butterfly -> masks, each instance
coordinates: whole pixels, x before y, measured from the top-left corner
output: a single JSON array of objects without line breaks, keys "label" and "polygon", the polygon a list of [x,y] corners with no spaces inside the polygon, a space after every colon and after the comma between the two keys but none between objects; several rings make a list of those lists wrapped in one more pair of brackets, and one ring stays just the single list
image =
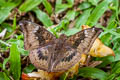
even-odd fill
[{"label": "butterfly", "polygon": [[65,71],[72,67],[73,66],[78,62],[79,62],[81,58],[81,54],[83,53],[87,54],[89,51],[96,38],[97,38],[102,31],[102,30],[103,29],[94,27],[83,30],[73,35],[69,36],[69,37],[63,34],[58,38],[57,38],[51,33],[42,26],[39,25],[35,23],[28,21],[21,21],[20,24],[21,27],[24,35],[24,45],[25,49],[29,51],[29,57],[31,62],[36,68],[49,72],[54,72]]}]

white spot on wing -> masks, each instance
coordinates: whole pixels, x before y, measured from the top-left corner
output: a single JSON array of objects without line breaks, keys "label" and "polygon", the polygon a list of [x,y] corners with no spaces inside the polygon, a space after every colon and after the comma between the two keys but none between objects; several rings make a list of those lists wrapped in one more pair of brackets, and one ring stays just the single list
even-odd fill
[{"label": "white spot on wing", "polygon": [[88,37],[88,31],[86,30],[84,31],[85,37]]},{"label": "white spot on wing", "polygon": [[92,28],[92,32],[96,31],[95,30],[95,28]]},{"label": "white spot on wing", "polygon": [[33,31],[35,34],[39,28],[39,26],[36,26],[36,27]]},{"label": "white spot on wing", "polygon": [[32,25],[31,24],[31,22],[28,22],[28,26]]},{"label": "white spot on wing", "polygon": [[38,39],[38,37],[34,37],[37,39]]},{"label": "white spot on wing", "polygon": [[82,43],[85,41],[81,40],[81,44]]},{"label": "white spot on wing", "polygon": [[85,30],[84,33],[87,34],[88,34],[87,30]]}]

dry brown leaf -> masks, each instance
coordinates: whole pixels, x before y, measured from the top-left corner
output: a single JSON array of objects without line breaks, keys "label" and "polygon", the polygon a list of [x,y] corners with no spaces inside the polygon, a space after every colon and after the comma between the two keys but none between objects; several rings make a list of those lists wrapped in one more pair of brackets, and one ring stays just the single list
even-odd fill
[{"label": "dry brown leaf", "polygon": [[85,54],[81,54],[80,65],[84,65],[86,61],[87,57],[87,55]]}]

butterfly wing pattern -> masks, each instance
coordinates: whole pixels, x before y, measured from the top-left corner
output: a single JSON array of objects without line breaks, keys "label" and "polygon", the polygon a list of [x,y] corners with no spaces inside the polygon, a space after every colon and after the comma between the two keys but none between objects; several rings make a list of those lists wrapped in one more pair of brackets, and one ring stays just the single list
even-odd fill
[{"label": "butterfly wing pattern", "polygon": [[29,57],[31,61],[31,63],[35,65],[35,66],[39,68],[40,65],[40,69],[47,70],[48,66],[47,65],[48,63],[46,58],[48,58],[49,54],[48,50],[47,48],[46,50],[47,46],[45,47],[41,47],[45,45],[43,44],[46,44],[52,41],[54,41],[55,38],[54,35],[51,34],[51,33],[41,26],[37,24],[33,23],[29,21],[23,20],[25,21],[22,21],[19,23],[22,29],[24,36],[24,48],[30,52]]},{"label": "butterfly wing pattern", "polygon": [[95,28],[95,27],[83,30],[69,37],[65,36],[66,35],[61,35],[60,38],[56,39],[56,37],[51,33],[41,26],[35,23],[28,21],[21,21],[20,24],[22,28],[24,36],[24,41],[25,49],[30,51],[29,57],[31,62],[36,68],[47,71],[48,72],[56,72],[63,71],[67,70],[73,66],[78,62],[80,61],[81,55],[83,53],[88,53],[93,43],[98,36],[102,31],[100,28]]},{"label": "butterfly wing pattern", "polygon": [[69,37],[66,41],[67,42],[71,44],[72,46],[73,47],[77,49],[79,49],[77,50],[81,53],[83,53],[87,54],[92,46],[92,44],[93,44],[95,40],[99,35],[102,31],[102,29],[94,27],[86,29],[85,29]]}]

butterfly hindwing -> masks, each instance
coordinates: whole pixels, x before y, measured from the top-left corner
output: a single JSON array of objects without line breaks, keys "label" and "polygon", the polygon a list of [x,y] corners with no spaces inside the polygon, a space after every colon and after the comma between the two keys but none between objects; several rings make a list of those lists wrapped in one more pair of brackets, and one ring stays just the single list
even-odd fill
[{"label": "butterfly hindwing", "polygon": [[49,70],[49,66],[50,56],[52,55],[50,55],[53,51],[52,45],[47,45],[47,46],[35,49],[31,51],[30,52],[29,56],[32,64],[34,64],[35,67],[42,70],[49,71],[48,68]]},{"label": "butterfly hindwing", "polygon": [[56,64],[53,70],[53,71],[57,72],[55,71],[59,72],[57,71],[63,71],[67,70],[73,66],[80,61],[81,55],[81,54],[74,49],[70,47],[65,48],[67,49],[66,52],[65,52],[63,57],[61,57],[61,58],[58,63],[59,64]]},{"label": "butterfly hindwing", "polygon": [[90,49],[91,48],[93,43],[95,40],[99,35],[102,31],[100,28],[92,27],[94,28],[89,28],[81,31],[69,37],[66,41],[67,42],[71,44],[73,48],[79,49],[77,50],[81,53],[88,53]]},{"label": "butterfly hindwing", "polygon": [[45,44],[46,44],[55,39],[54,35],[51,34],[51,33],[41,26],[32,22],[28,21],[21,21],[20,24],[22,28],[24,35],[24,37],[25,49],[28,50],[34,49],[42,46]]},{"label": "butterfly hindwing", "polygon": [[70,68],[78,62],[79,62],[80,58],[81,58],[81,54],[79,53],[74,49],[70,47],[66,46],[64,47],[68,47],[62,50],[64,53],[59,52],[55,54],[53,54],[55,51],[56,50],[52,47],[55,45],[49,45],[44,47],[36,49],[35,49],[31,51],[29,56],[32,63],[32,65],[33,63],[35,67],[36,65],[36,68],[47,71],[48,72],[56,72],[68,70]]}]

